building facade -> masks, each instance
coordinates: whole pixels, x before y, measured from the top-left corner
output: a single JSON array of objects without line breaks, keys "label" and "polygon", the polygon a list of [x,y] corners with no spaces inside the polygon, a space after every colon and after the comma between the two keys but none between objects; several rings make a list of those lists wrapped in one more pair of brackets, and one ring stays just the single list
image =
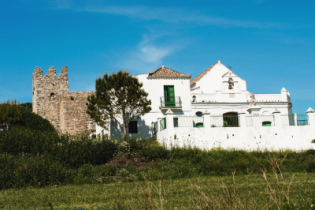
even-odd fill
[{"label": "building facade", "polygon": [[[291,94],[284,88],[276,94],[255,94],[248,91],[246,83],[247,81],[239,77],[233,72],[219,61],[191,80],[191,75],[183,74],[166,67],[162,66],[153,72],[136,76],[143,85],[144,90],[149,94],[148,98],[152,101],[151,112],[140,118],[134,120],[133,126],[138,128],[131,131],[129,135],[140,135],[144,137],[155,135],[155,131],[154,124],[160,119],[165,117],[168,110],[177,116],[203,116],[205,112],[211,114],[212,118],[211,126],[215,127],[226,126],[230,126],[239,127],[239,114],[242,113],[251,116],[266,116],[265,125],[275,125],[274,118],[271,116],[273,112],[278,111],[283,115],[292,115]],[[108,131],[102,131],[110,135],[121,135],[122,129],[113,121]],[[193,126],[197,126],[202,127],[204,123],[195,121]],[[177,124],[187,123],[181,117]],[[103,129],[97,126],[97,133],[100,133]]]},{"label": "building facade", "polygon": [[[315,120],[314,111],[310,108],[306,113],[299,115],[292,113],[291,94],[284,87],[279,93],[265,94],[255,94],[247,90],[246,80],[241,78],[219,61],[191,80],[191,75],[181,73],[163,66],[150,73],[135,76],[143,84],[143,88],[148,94],[148,98],[152,103],[150,112],[132,121],[127,131],[130,136],[134,135],[145,138],[156,136],[159,141],[167,146],[175,145],[182,146],[188,145],[206,149],[214,148],[218,145],[227,148],[250,149],[264,148],[269,149],[282,149],[286,148],[293,149],[305,149],[315,147],[311,142],[315,137]],[[84,132],[95,133],[102,136],[107,135],[113,137],[123,135],[123,130],[115,120],[109,121],[108,131],[93,122],[86,113],[87,105],[87,97],[94,92],[68,92],[68,72],[66,66],[62,69],[60,74],[56,77],[56,71],[52,66],[44,77],[41,68],[36,68],[33,75],[33,111],[47,119],[61,132],[73,134]]]}]

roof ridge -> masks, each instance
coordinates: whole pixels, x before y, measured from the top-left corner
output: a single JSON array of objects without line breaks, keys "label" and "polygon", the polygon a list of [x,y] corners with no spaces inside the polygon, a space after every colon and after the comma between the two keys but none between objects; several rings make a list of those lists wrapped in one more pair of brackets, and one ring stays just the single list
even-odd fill
[{"label": "roof ridge", "polygon": [[[191,75],[187,74],[184,74],[174,70],[166,67],[163,64],[162,66],[155,70],[155,71],[151,73],[150,72],[148,77],[172,77],[187,78],[191,78]],[[156,74],[158,75],[155,75]]]},{"label": "roof ridge", "polygon": [[196,82],[200,80],[200,79],[206,75],[206,73],[207,73],[217,64],[221,63],[222,62],[218,61],[215,63],[200,74],[193,79],[191,80],[190,85],[191,85]]}]

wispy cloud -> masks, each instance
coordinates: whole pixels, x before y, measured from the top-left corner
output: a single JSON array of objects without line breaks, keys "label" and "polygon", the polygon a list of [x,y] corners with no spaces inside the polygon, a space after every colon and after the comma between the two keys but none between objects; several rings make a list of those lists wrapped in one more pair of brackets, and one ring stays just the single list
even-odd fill
[{"label": "wispy cloud", "polygon": [[158,39],[165,36],[163,35],[158,35],[155,33],[151,33],[153,34],[143,36],[143,40],[137,45],[136,49],[133,49],[128,52],[120,59],[118,59],[120,62],[120,66],[129,70],[137,74],[145,73],[150,72],[154,70],[163,64],[164,64],[166,58],[170,56],[174,53],[184,48],[185,46],[181,40],[177,42],[173,40],[172,43],[166,42],[162,42]]},{"label": "wispy cloud", "polygon": [[[72,1],[66,1],[66,3],[62,0],[62,4],[58,4],[55,9],[69,9],[81,12],[105,13],[109,14],[126,16],[132,18],[144,20],[157,20],[166,22],[181,23],[191,24],[208,25],[216,25],[224,27],[233,27],[256,28],[279,28],[283,27],[283,24],[267,22],[260,22],[244,20],[234,20],[222,17],[215,17],[203,14],[197,11],[193,11],[184,9],[176,8],[155,8],[140,6],[109,6],[90,4],[88,3],[83,6],[79,6]],[[256,0],[256,3],[261,3],[265,0]]]}]

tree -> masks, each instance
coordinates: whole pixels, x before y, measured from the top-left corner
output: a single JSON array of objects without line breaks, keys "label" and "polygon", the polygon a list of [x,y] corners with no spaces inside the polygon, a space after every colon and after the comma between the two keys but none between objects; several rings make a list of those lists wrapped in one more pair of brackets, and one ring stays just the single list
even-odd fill
[{"label": "tree", "polygon": [[141,116],[151,111],[151,101],[147,99],[148,93],[141,89],[143,85],[138,80],[136,77],[134,77],[127,72],[120,69],[117,73],[114,72],[109,74],[106,72],[102,78],[100,76],[96,81],[96,93],[88,97],[89,104],[87,112],[92,119],[98,124],[102,127],[108,130],[108,123],[110,119],[114,120],[123,128],[124,134],[124,139],[126,139],[127,132],[127,128],[132,120]]},{"label": "tree", "polygon": [[16,100],[8,100],[7,103],[4,103],[0,104],[0,123],[5,123],[11,125],[19,124],[21,122],[22,118],[21,106],[20,105]]}]

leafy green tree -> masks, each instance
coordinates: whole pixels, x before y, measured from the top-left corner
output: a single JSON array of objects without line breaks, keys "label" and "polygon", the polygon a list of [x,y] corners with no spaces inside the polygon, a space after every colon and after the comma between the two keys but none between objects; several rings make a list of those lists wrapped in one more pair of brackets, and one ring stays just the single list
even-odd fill
[{"label": "leafy green tree", "polygon": [[103,77],[99,77],[96,81],[96,93],[88,97],[89,104],[87,112],[92,119],[103,128],[108,130],[108,124],[110,119],[114,120],[123,128],[124,134],[124,139],[126,139],[127,132],[127,128],[132,120],[145,114],[151,111],[151,101],[147,99],[148,94],[142,88],[142,83],[140,83],[136,77],[134,77],[127,72],[120,69],[116,74],[116,72],[110,73],[110,74],[106,72]]},{"label": "leafy green tree", "polygon": [[22,118],[21,106],[17,100],[8,100],[6,104],[5,102],[1,104],[0,105],[0,123],[6,123],[10,125],[18,124],[21,122]]}]

